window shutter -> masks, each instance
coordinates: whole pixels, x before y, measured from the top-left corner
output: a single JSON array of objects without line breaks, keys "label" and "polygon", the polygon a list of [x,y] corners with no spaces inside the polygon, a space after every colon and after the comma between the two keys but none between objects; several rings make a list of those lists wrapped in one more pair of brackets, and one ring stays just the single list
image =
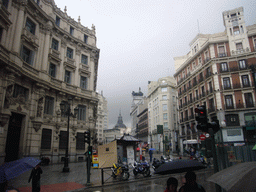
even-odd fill
[{"label": "window shutter", "polygon": [[51,145],[52,131],[51,129],[43,129],[42,132],[41,147],[41,149],[51,149]]}]

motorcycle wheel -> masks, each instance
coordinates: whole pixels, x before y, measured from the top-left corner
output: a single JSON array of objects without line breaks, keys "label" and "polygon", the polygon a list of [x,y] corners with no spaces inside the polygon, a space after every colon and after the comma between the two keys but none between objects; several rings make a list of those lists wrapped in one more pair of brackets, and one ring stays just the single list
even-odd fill
[{"label": "motorcycle wheel", "polygon": [[135,177],[136,175],[137,177],[138,173],[134,168],[133,173]]},{"label": "motorcycle wheel", "polygon": [[130,175],[129,176],[129,172],[124,172],[122,175],[122,179],[124,180],[128,180]]},{"label": "motorcycle wheel", "polygon": [[148,177],[150,174],[150,169],[146,169],[143,173],[144,178],[145,177]]}]

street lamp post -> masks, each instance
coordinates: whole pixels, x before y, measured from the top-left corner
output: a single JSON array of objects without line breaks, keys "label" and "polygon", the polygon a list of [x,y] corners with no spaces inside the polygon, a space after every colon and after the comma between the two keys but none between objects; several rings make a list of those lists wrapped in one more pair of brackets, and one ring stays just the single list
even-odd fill
[{"label": "street lamp post", "polygon": [[69,97],[68,99],[68,103],[62,101],[60,104],[61,113],[67,116],[68,117],[67,130],[67,138],[66,147],[64,163],[63,172],[69,172],[68,162],[68,158],[69,142],[69,128],[70,120],[70,116],[76,117],[76,116],[78,112],[78,108],[75,108],[74,111],[74,116],[71,112],[71,108],[70,108],[72,100],[72,97]]}]

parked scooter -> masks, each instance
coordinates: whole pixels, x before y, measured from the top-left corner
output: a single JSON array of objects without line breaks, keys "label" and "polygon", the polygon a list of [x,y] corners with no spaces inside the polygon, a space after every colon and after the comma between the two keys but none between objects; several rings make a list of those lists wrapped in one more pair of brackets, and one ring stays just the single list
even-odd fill
[{"label": "parked scooter", "polygon": [[134,176],[137,176],[139,174],[143,174],[144,177],[146,177],[150,176],[150,166],[148,162],[146,161],[145,161],[141,163],[139,163],[135,161],[133,165],[132,163],[133,168],[133,172]]},{"label": "parked scooter", "polygon": [[162,158],[161,161],[155,158],[153,160],[152,166],[155,171],[156,171],[157,168],[161,166],[161,165],[165,163],[165,162]]},{"label": "parked scooter", "polygon": [[113,167],[111,168],[112,172],[112,177],[115,178],[118,176],[122,179],[124,180],[128,180],[130,175],[129,172],[129,167],[127,165],[121,164],[117,164],[113,163]]}]

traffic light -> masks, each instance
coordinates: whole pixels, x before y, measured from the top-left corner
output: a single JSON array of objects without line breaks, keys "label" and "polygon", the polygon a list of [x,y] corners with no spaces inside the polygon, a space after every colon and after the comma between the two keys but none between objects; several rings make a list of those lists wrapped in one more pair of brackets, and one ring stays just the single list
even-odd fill
[{"label": "traffic light", "polygon": [[90,138],[91,140],[90,135],[90,131],[85,131],[84,134],[85,143],[91,144],[90,143]]},{"label": "traffic light", "polygon": [[219,120],[215,119],[217,120],[213,120],[213,122],[210,122],[208,126],[210,126],[208,127],[213,129],[213,131],[214,135],[216,133],[220,130]]},{"label": "traffic light", "polygon": [[91,155],[92,155],[92,146],[88,146],[88,154]]},{"label": "traffic light", "polygon": [[198,123],[197,128],[197,129],[202,131],[204,132],[208,132],[208,121],[207,117],[206,108],[205,106],[201,106],[196,108],[195,109],[195,118]]},{"label": "traffic light", "polygon": [[207,138],[205,141],[205,148],[206,146],[205,156],[208,158],[213,157],[212,150],[212,138]]},{"label": "traffic light", "polygon": [[197,120],[199,124],[207,124],[207,120],[208,122],[207,117],[206,108],[205,106],[202,106],[195,108],[195,110],[196,122]]}]

